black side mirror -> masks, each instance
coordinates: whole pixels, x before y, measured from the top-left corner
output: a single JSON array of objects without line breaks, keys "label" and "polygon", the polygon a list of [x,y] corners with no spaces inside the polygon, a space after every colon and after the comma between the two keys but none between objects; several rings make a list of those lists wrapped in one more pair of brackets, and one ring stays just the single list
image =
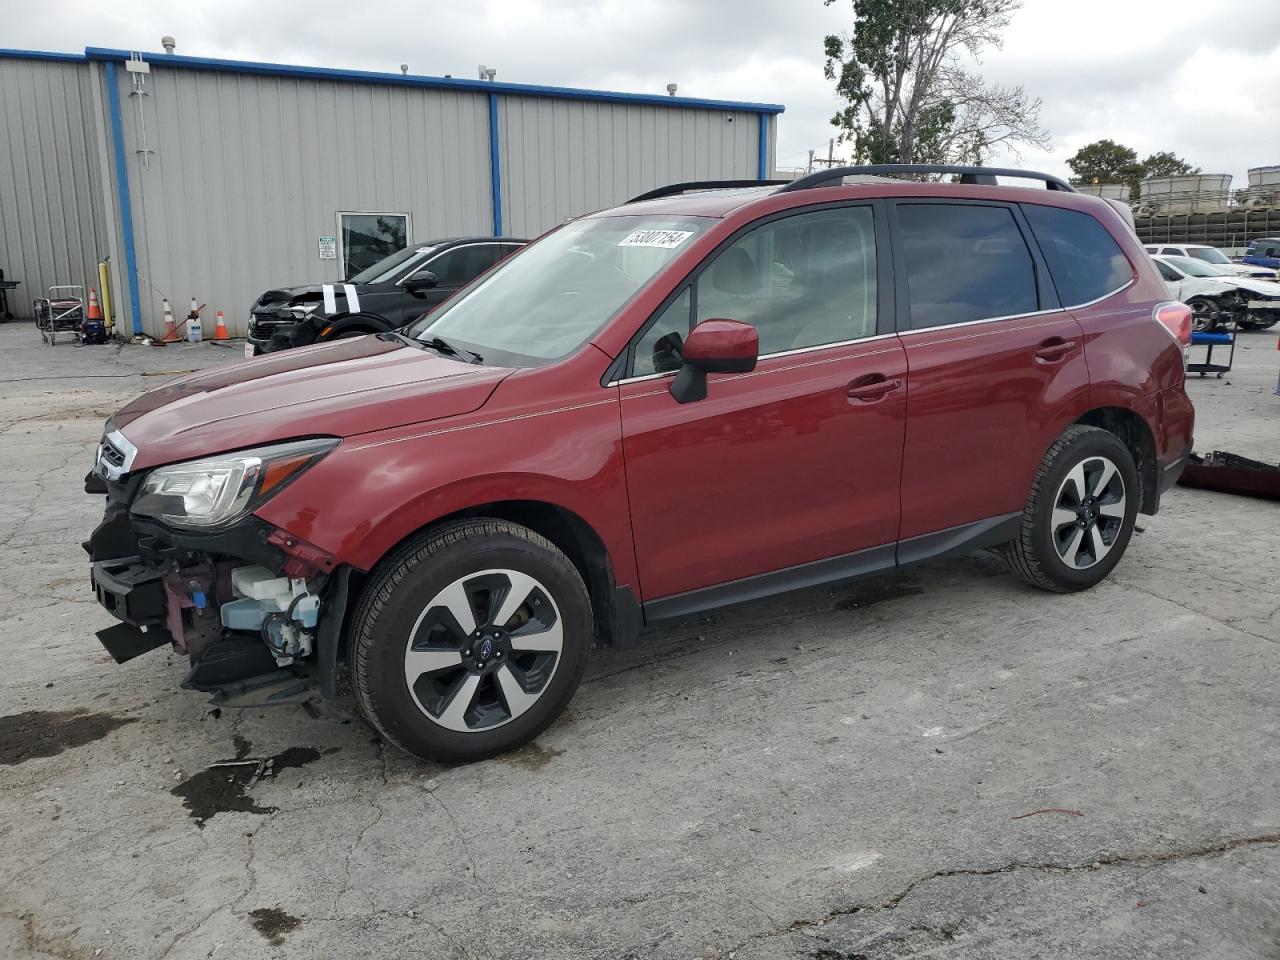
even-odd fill
[{"label": "black side mirror", "polygon": [[406,279],[403,283],[404,288],[410,292],[416,292],[436,288],[439,284],[439,279],[431,270],[423,270],[415,273]]}]

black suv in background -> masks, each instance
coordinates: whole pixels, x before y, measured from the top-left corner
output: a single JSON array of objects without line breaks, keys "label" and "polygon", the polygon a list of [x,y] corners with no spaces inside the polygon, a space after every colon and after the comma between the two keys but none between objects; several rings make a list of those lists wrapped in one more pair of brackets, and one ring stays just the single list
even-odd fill
[{"label": "black suv in background", "polygon": [[522,239],[499,237],[452,238],[413,244],[383,259],[345,281],[269,289],[251,306],[245,355],[249,356],[325,341],[395,329],[409,323],[435,307],[486,270],[528,242]]}]

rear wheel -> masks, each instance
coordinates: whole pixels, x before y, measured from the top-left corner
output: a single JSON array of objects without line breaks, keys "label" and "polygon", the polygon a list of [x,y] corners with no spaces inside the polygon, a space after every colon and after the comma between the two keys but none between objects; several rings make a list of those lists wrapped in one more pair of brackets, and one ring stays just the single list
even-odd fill
[{"label": "rear wheel", "polygon": [[1132,535],[1140,500],[1139,478],[1132,454],[1116,435],[1095,427],[1074,424],[1050,447],[1038,471],[1023,517],[1019,537],[1002,549],[1008,565],[1025,581],[1041,588],[1061,592],[1083,590],[1096,584],[1111,572],[1123,554]]},{"label": "rear wheel", "polygon": [[352,671],[356,696],[367,718],[386,739],[421,759],[454,762],[474,761],[513,749],[535,738],[562,712],[578,686],[586,666],[593,634],[591,608],[586,588],[574,564],[549,541],[525,527],[499,520],[469,519],[424,532],[386,561],[372,580],[354,620]]}]

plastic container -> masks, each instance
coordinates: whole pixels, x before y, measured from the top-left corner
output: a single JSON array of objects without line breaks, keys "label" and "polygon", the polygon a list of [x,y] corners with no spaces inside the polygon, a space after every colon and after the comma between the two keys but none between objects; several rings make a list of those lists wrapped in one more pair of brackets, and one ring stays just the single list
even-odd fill
[{"label": "plastic container", "polygon": [[189,318],[186,326],[188,342],[197,343],[202,341],[202,325],[199,318]]}]

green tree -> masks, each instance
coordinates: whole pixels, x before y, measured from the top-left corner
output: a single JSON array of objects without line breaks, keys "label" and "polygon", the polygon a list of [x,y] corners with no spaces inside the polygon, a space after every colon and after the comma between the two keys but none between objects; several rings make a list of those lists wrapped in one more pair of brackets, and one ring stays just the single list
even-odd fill
[{"label": "green tree", "polygon": [[1101,183],[1125,183],[1129,185],[1131,198],[1137,199],[1140,180],[1152,176],[1171,176],[1201,172],[1198,168],[1168,151],[1155,152],[1140,162],[1134,149],[1108,139],[1103,139],[1086,145],[1066,162],[1073,172],[1070,182],[1078,184]]},{"label": "green tree", "polygon": [[[990,85],[962,66],[961,53],[976,61],[985,48],[1000,46],[1000,35],[1021,0],[852,0],[853,25],[849,33],[827,36],[824,41],[824,73],[847,104],[832,118],[841,142],[852,143],[855,160],[862,162],[982,162],[999,144],[1049,146],[1048,134],[1038,124],[1041,100],[1028,97],[1021,86]],[[828,6],[841,0],[823,0]]]}]

